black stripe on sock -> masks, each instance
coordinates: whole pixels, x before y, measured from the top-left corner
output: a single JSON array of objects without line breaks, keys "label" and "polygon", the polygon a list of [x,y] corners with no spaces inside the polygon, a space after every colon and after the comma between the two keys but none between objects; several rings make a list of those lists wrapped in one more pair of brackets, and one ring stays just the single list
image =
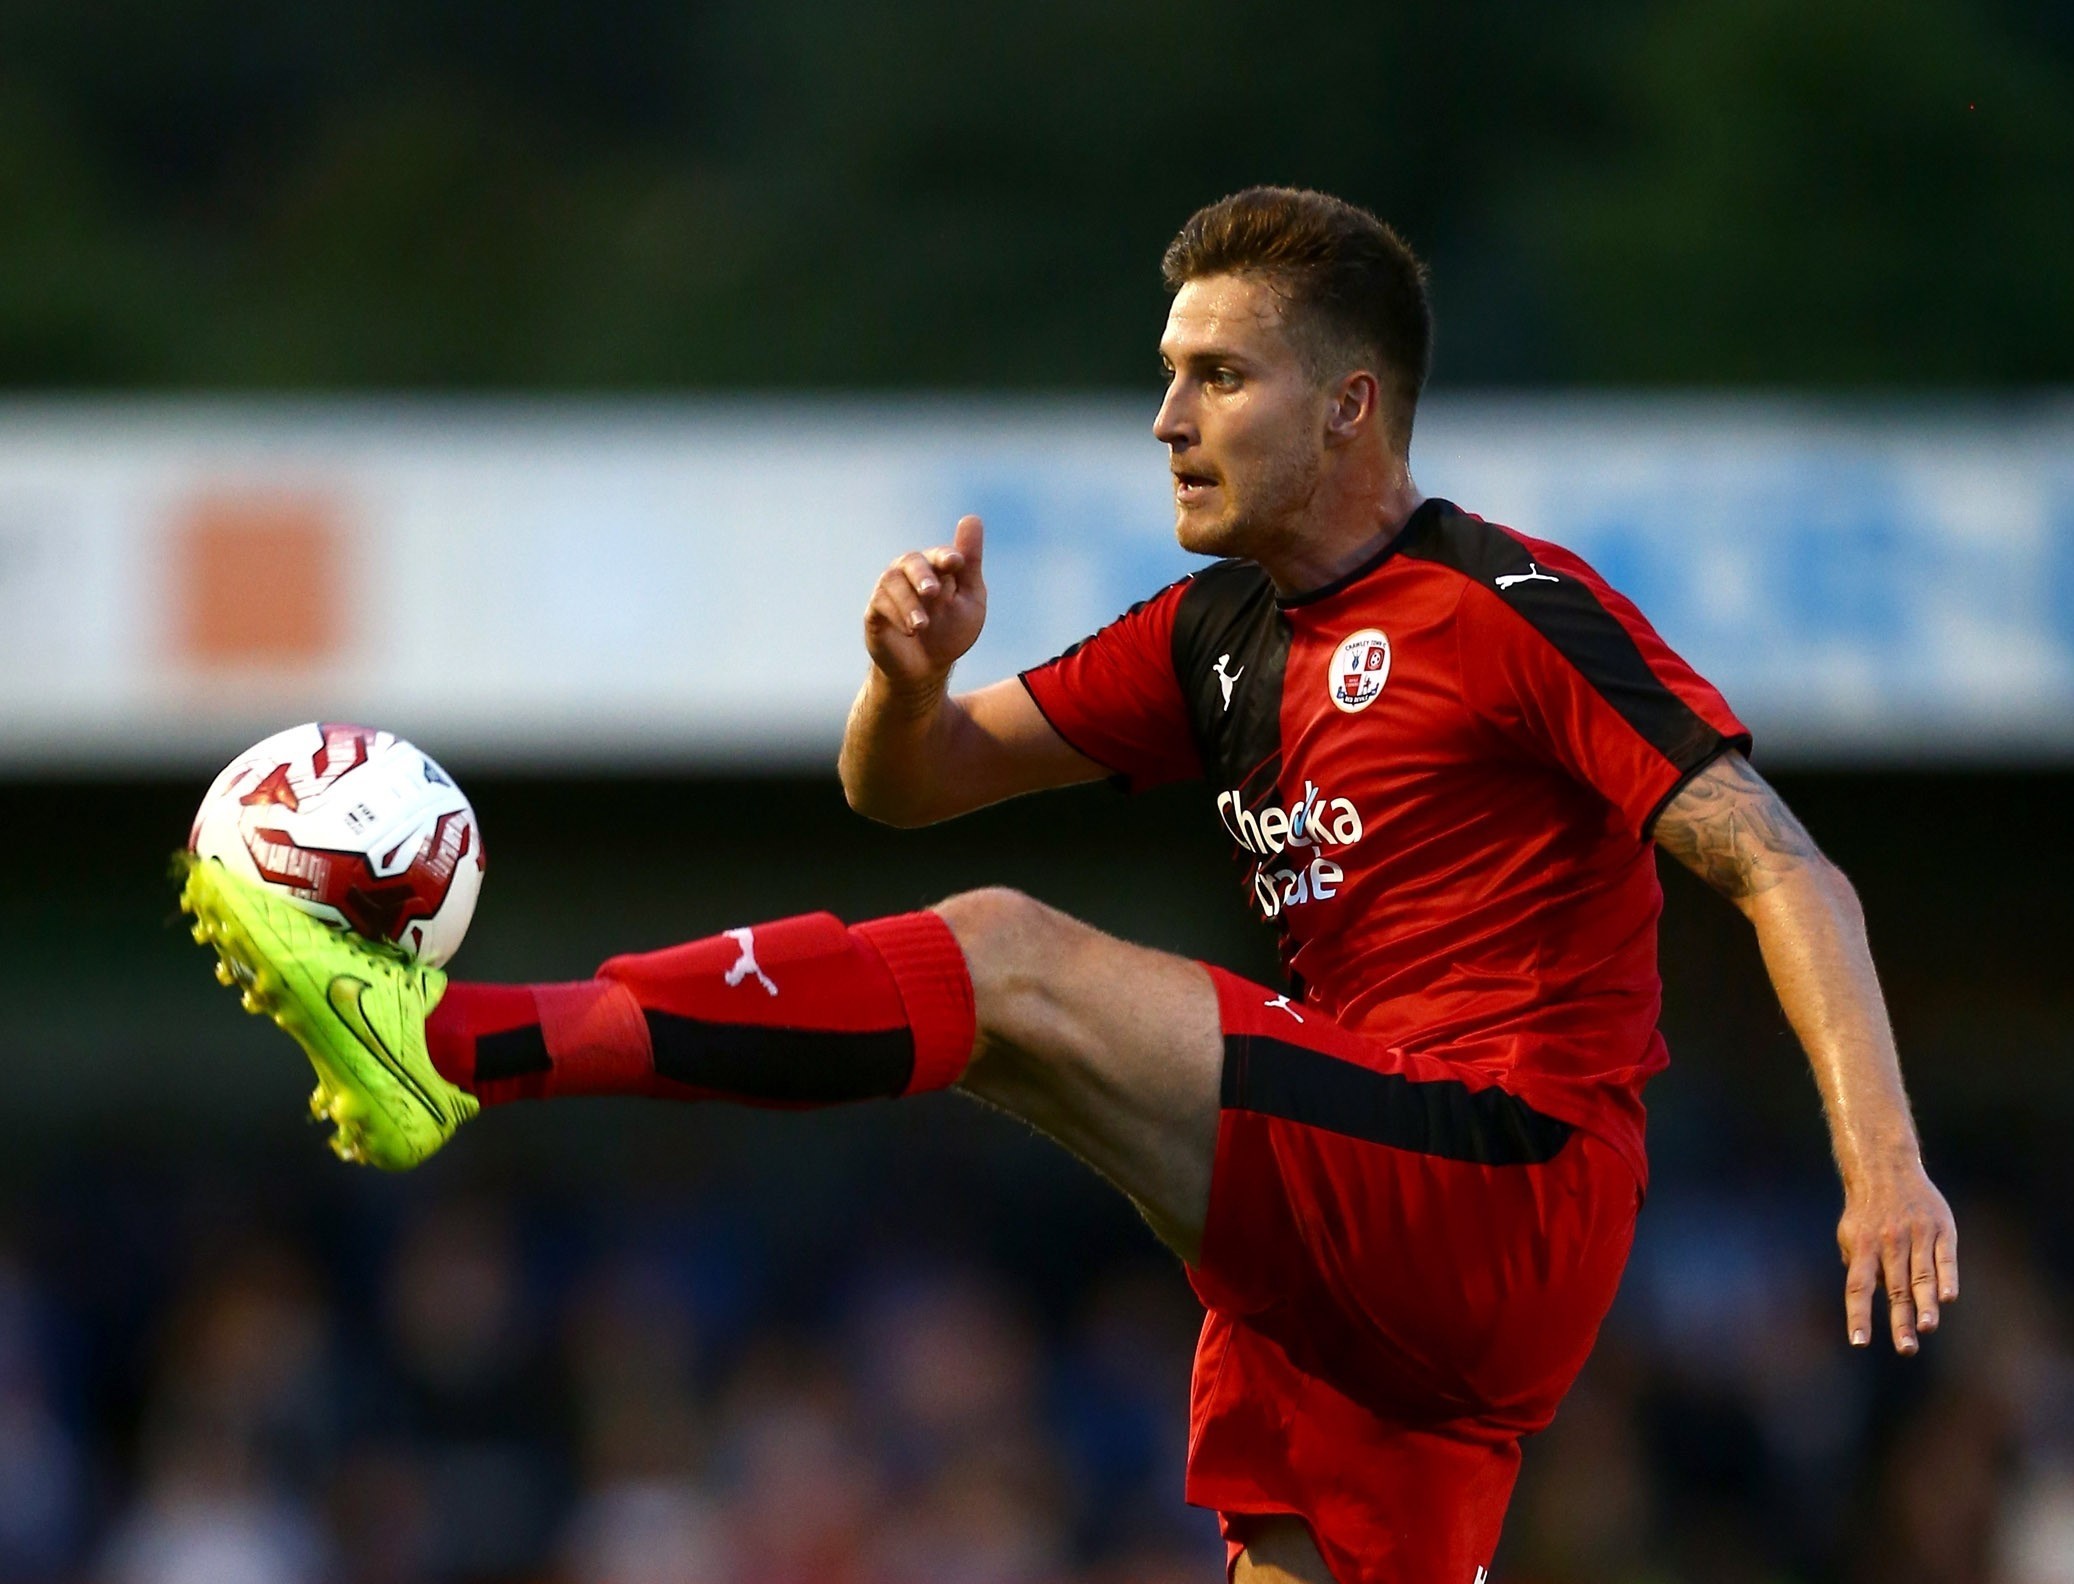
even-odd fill
[{"label": "black stripe on sock", "polygon": [[477,1036],[474,1081],[478,1083],[539,1074],[551,1070],[553,1062],[547,1049],[542,1028],[538,1024]]},{"label": "black stripe on sock", "polygon": [[[1687,770],[1720,753],[1728,744],[1749,750],[1747,737],[1731,743],[1656,675],[1626,627],[1602,603],[1582,579],[1567,574],[1558,581],[1524,586],[1531,591],[1504,601],[1551,643],[1621,717],[1674,766]],[[1422,522],[1401,544],[1403,556],[1446,565],[1494,591],[1498,576],[1525,572],[1530,568],[1529,549],[1502,529],[1450,509]]]},{"label": "black stripe on sock", "polygon": [[708,1022],[648,1009],[644,1013],[652,1043],[655,1071],[661,1077],[741,1099],[778,1105],[820,1105],[897,1096],[905,1092],[914,1072],[913,1034],[906,1027],[880,1031],[831,1031]]},{"label": "black stripe on sock", "polygon": [[1227,1035],[1221,1097],[1223,1107],[1274,1116],[1373,1143],[1458,1161],[1495,1166],[1541,1164],[1555,1157],[1573,1132],[1570,1125],[1538,1112],[1517,1097],[1493,1087],[1473,1090],[1457,1080],[1414,1080],[1401,1073],[1381,1072],[1264,1035]]}]

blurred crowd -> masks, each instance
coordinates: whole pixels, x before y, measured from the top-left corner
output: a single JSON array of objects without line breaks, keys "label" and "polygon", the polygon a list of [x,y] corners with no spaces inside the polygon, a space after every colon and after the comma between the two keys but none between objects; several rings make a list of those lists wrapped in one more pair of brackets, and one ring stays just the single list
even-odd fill
[{"label": "blurred crowd", "polygon": [[2059,1286],[2019,1222],[1994,1203],[1959,1197],[1963,1295],[1918,1359],[1897,1359],[1879,1327],[1869,1356],[1844,1347],[1843,1272],[1834,1259],[1830,1202],[1689,1189],[1659,1192],[1645,1208],[1633,1264],[1599,1349],[1550,1430],[1529,1444],[1504,1548],[1506,1583],[1861,1584],[1907,1578],[1917,1584],[2074,1584],[2074,1339]]},{"label": "blurred crowd", "polygon": [[1198,1314],[1179,1276],[1149,1260],[1100,1273],[1048,1336],[1007,1277],[876,1244],[809,1302],[774,1296],[750,1240],[712,1205],[644,1213],[630,1230],[600,1207],[564,1204],[546,1215],[496,1193],[299,1207],[300,1225],[234,1212],[162,1185],[78,1207],[58,1246],[0,1258],[0,1579],[172,1584],[566,1580],[600,1584],[877,1584],[887,1580],[1115,1584],[1213,1578],[1223,1556],[1213,1520],[1179,1501],[1188,1363]]},{"label": "blurred crowd", "polygon": [[[718,1584],[1205,1584],[1222,1568],[1214,1521],[1180,1503],[1187,1372],[1198,1312],[1179,1273],[1143,1244],[1039,1288],[1009,1249],[908,1246],[896,1226],[836,1242],[855,1253],[780,1281],[753,1217],[724,1202],[622,1204],[480,1188],[431,1194],[409,1183],[263,1207],[232,1203],[221,1186],[164,1181],[69,1189],[0,1239],[0,1579],[108,1584]],[[2023,1238],[1992,1206],[1966,1207],[1966,1294],[1924,1359],[1907,1364],[1844,1350],[1837,1272],[1823,1259],[1828,1206],[1749,1193],[1674,1191],[1651,1200],[1627,1287],[1596,1358],[1554,1428],[1532,1445],[1496,1577],[1506,1584],[1911,1580],[1915,1584],[2063,1584],[2074,1579],[2074,1344],[2056,1292]]]}]

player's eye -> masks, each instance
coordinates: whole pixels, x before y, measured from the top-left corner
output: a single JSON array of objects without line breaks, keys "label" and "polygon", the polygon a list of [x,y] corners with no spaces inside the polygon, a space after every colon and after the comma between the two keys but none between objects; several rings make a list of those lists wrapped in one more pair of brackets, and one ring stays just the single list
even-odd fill
[{"label": "player's eye", "polygon": [[1236,370],[1221,366],[1211,370],[1206,379],[1205,383],[1218,390],[1234,390],[1240,385],[1240,377]]}]

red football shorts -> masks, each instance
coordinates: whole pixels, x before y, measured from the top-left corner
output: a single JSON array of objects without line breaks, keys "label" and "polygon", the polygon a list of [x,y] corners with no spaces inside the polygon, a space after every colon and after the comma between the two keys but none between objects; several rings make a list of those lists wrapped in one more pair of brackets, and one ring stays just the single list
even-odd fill
[{"label": "red football shorts", "polygon": [[1492,1086],[1478,1087],[1441,1058],[1382,1047],[1213,966],[1225,1039],[1221,1119],[1204,1247],[1190,1278],[1209,1311],[1195,1360],[1186,1492],[1189,1502],[1219,1511],[1234,1563],[1251,1515],[1295,1514],[1306,1522],[1338,1584],[1476,1584],[1491,1561],[1527,1434],[1545,1427],[1587,1357],[1627,1260],[1640,1194],[1634,1175],[1609,1147]]}]

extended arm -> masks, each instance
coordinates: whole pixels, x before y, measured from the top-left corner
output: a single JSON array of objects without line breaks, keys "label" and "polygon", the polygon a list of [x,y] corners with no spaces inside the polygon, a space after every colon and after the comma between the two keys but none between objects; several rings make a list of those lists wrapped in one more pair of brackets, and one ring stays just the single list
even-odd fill
[{"label": "extended arm", "polygon": [[1782,800],[1739,753],[1729,752],[1693,779],[1666,808],[1655,827],[1656,841],[1738,907],[1755,927],[1765,964],[1788,1020],[1806,1050],[1825,1106],[1846,1197],[1837,1237],[1847,1270],[1847,1323],[1853,1345],[1869,1342],[1875,1294],[1884,1283],[1894,1346],[1902,1354],[1916,1351],[1919,1334],[1936,1330],[1940,1305],[1957,1297],[1956,1229],[1947,1204],[1925,1172],[1857,896],[1843,874],[1823,856]]},{"label": "extended arm", "polygon": [[1069,746],[1047,722],[1020,682],[1012,679],[953,698],[947,690],[951,669],[976,640],[984,623],[986,593],[981,571],[983,540],[979,519],[967,516],[958,523],[953,545],[904,555],[880,577],[865,615],[865,640],[873,666],[850,711],[838,768],[850,806],[872,818],[901,827],[929,824],[1029,791],[1099,779],[1107,772]]}]

